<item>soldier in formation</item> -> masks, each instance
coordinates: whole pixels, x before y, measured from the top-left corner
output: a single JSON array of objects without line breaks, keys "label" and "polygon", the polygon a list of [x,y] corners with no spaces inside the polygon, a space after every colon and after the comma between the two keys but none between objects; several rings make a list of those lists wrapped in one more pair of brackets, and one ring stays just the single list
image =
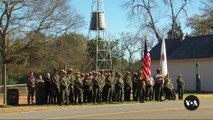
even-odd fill
[{"label": "soldier in formation", "polygon": [[137,101],[137,86],[138,88],[137,78],[138,74],[135,72],[132,77],[132,90],[133,94],[132,92],[133,96],[133,100],[136,101]]},{"label": "soldier in formation", "polygon": [[153,91],[153,87],[155,83],[155,82],[152,76],[150,76],[146,79],[148,80],[145,80],[146,88],[145,86],[146,91],[145,89],[146,93],[145,100],[147,101],[149,101],[147,100],[152,101],[154,97],[153,94],[154,96]]},{"label": "soldier in formation", "polygon": [[112,91],[112,84],[110,80],[110,73],[106,73],[105,82],[105,84],[103,88],[103,94],[104,92],[103,96],[104,94],[104,100],[106,103],[111,102],[113,101],[110,99],[110,95]]},{"label": "soldier in formation", "polygon": [[86,74],[85,78],[83,80],[83,102],[86,103],[90,103],[91,102],[91,98],[89,96],[91,86],[90,88],[91,85],[90,84],[89,74]]},{"label": "soldier in formation", "polygon": [[102,70],[99,74],[99,78],[98,79],[100,80],[98,80],[100,84],[100,94],[98,95],[100,95],[99,99],[101,99],[98,101],[103,102],[105,98],[104,89],[103,90],[105,83],[105,79],[104,70]]},{"label": "soldier in formation", "polygon": [[[51,76],[48,72],[42,84],[41,80],[38,80],[45,88],[43,93],[45,93],[46,97],[45,103],[52,104],[68,105],[71,104],[94,103],[99,103],[104,102],[108,103],[115,102],[129,101],[133,100],[142,103],[148,100],[151,101],[151,100],[162,101],[164,97],[169,100],[174,100],[176,99],[173,85],[172,80],[169,76],[163,77],[161,74],[161,70],[157,68],[156,74],[152,77],[151,75],[145,80],[142,75],[142,71],[135,73],[130,77],[131,72],[127,71],[122,75],[121,73],[112,71],[104,71],[96,72],[94,71],[86,73],[80,73],[78,72],[74,74],[73,69],[69,68],[67,71],[62,69],[59,71],[56,67]],[[32,104],[34,99],[33,97],[34,89],[37,84],[35,85],[35,79],[32,73],[30,73],[27,81],[28,85],[28,102]],[[178,87],[179,99],[183,99],[184,82],[180,74],[177,79]],[[37,87],[35,88],[39,89],[42,87]],[[35,90],[38,91],[42,90]]]},{"label": "soldier in formation", "polygon": [[163,92],[164,88],[163,90],[164,84],[164,80],[162,74],[161,76],[161,71],[162,70],[158,69],[157,68],[156,73],[154,76],[155,84],[155,99],[158,101],[163,101],[162,96],[163,96]]},{"label": "soldier in formation", "polygon": [[122,101],[123,95],[123,90],[124,86],[122,78],[122,74],[121,73],[117,73],[117,76],[115,86],[115,101],[120,102]]},{"label": "soldier in formation", "polygon": [[69,92],[69,101],[72,105],[74,101],[74,80],[75,78],[73,74],[73,69],[71,68],[69,68],[67,72],[67,79],[69,82],[68,90]]},{"label": "soldier in formation", "polygon": [[93,72],[92,86],[93,94],[93,103],[97,103],[98,102],[99,103],[100,102],[98,98],[100,97],[100,82],[98,78],[98,74],[95,72]]},{"label": "soldier in formation", "polygon": [[172,80],[169,75],[169,72],[164,79],[165,79],[165,94],[166,94],[165,98],[169,100],[175,100],[176,98],[174,89],[173,85]]},{"label": "soldier in formation", "polygon": [[60,104],[60,97],[61,99],[60,94],[60,76],[58,70],[58,68],[55,68],[52,76],[51,77],[52,89],[52,93],[53,103],[56,104]]},{"label": "soldier in formation", "polygon": [[75,79],[74,82],[74,91],[75,99],[74,104],[77,104],[77,100],[80,105],[81,105],[82,101],[81,102],[82,96],[82,90],[83,86],[81,81],[80,76],[81,75],[77,74]]},{"label": "soldier in formation", "polygon": [[68,105],[69,103],[69,81],[66,75],[66,72],[67,71],[63,70],[61,72],[60,82],[61,94],[61,105],[65,105],[64,104]]},{"label": "soldier in formation", "polygon": [[140,103],[144,103],[145,99],[145,90],[146,92],[145,88],[146,84],[145,86],[145,80],[142,76],[141,73],[142,75],[142,71],[139,71],[138,74],[139,74],[137,78],[138,87],[137,91],[137,95],[139,96],[137,96]]},{"label": "soldier in formation", "polygon": [[123,79],[124,83],[124,100],[126,101],[130,101],[131,87],[131,79],[129,75],[131,74],[129,73],[131,72],[127,71]]}]

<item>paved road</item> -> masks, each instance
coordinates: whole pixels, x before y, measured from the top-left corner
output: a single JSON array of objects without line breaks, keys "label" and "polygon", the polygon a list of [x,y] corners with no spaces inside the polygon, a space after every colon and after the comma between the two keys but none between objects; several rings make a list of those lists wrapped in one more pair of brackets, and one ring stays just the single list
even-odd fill
[{"label": "paved road", "polygon": [[183,101],[179,101],[159,102],[141,103],[125,104],[119,104],[97,105],[87,106],[83,105],[82,107],[61,109],[30,112],[16,113],[6,114],[0,115],[0,119],[36,119],[89,119],[104,119],[108,118],[117,119],[212,119],[213,117],[213,101],[211,100],[202,100],[204,101],[200,101],[200,105],[198,109],[194,111],[190,111],[186,110],[183,104]]}]

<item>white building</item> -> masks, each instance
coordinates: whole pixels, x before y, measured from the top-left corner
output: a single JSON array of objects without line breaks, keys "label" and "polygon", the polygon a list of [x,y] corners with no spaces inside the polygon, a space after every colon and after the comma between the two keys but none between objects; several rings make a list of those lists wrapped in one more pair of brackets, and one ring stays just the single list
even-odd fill
[{"label": "white building", "polygon": [[[204,92],[213,92],[213,35],[205,35],[207,36],[187,37],[183,40],[175,39],[171,39],[165,40],[166,45],[167,57],[168,66],[168,70],[175,86],[175,88],[177,88],[176,79],[177,79],[177,75],[181,73],[183,76],[184,81],[185,79],[185,90],[190,91],[196,91],[196,63],[199,63],[199,69],[201,85],[201,91]],[[159,42],[150,52],[152,61],[151,65],[151,69],[153,74],[153,76],[156,71],[156,69],[160,67],[160,60],[161,42]]]}]

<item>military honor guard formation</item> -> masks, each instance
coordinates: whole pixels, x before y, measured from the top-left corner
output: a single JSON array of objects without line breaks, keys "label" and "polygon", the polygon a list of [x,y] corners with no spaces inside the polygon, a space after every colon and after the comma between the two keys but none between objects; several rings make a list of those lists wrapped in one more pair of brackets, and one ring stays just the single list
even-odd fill
[{"label": "military honor guard formation", "polygon": [[[41,74],[35,79],[33,72],[29,72],[27,80],[28,92],[27,100],[28,104],[47,104],[70,105],[92,103],[97,104],[105,102],[106,103],[118,102],[129,101],[134,101],[142,103],[146,101],[164,101],[165,99],[172,100],[176,100],[176,96],[173,84],[171,79],[168,73],[164,78],[162,75],[160,69],[157,69],[154,77],[150,76],[146,79],[142,77],[142,71],[139,71],[132,74],[128,71],[123,74],[118,72],[110,71],[101,71],[97,72],[93,71],[88,73],[82,73],[76,72],[75,74],[72,68],[70,68],[67,70],[55,68],[52,75],[49,73],[45,73],[45,77],[44,80]],[[180,73],[177,78],[177,85],[178,99],[181,100],[183,99],[184,89],[184,81]]]}]

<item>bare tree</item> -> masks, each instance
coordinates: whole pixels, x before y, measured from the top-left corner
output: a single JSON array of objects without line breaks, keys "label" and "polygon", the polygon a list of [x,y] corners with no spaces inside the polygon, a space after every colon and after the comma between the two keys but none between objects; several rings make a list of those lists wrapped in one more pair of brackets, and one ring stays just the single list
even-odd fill
[{"label": "bare tree", "polygon": [[129,61],[128,69],[131,70],[132,70],[132,63],[134,62],[135,56],[136,53],[140,52],[141,48],[140,43],[140,38],[136,36],[131,33],[121,33],[121,50],[123,50],[127,52],[128,54],[128,63]]},{"label": "bare tree", "polygon": [[[3,41],[1,45],[6,47],[1,50],[1,54],[3,62],[4,63],[13,63],[17,57],[17,55],[7,55],[7,49],[8,45],[6,45],[6,39],[10,40],[11,39],[15,39],[19,38],[24,37],[30,33],[31,37],[28,39],[24,41],[26,41],[18,52],[23,51],[31,47],[32,43],[36,40],[38,40],[38,38],[37,34],[42,33],[46,34],[48,36],[56,36],[77,28],[81,27],[83,24],[83,19],[74,9],[69,6],[67,1],[65,0],[10,0],[5,0],[1,2],[0,10],[4,12],[2,12],[0,20],[0,40]],[[9,46],[11,47],[17,44],[13,44],[16,42],[12,42]],[[48,37],[51,38],[53,37]]]},{"label": "bare tree", "polygon": [[[49,36],[57,36],[58,34],[62,34],[70,30],[73,30],[82,26],[83,24],[83,19],[72,7],[68,5],[68,0],[0,0],[0,28],[1,58],[2,62],[4,65],[3,73],[3,77],[5,85],[6,85],[6,65],[11,63],[15,63],[22,55],[21,53],[26,50],[31,48],[34,41],[38,39],[37,33],[44,33]],[[28,33],[31,33],[31,39],[27,39],[23,42],[21,47],[18,48],[14,54],[8,54],[10,49],[7,48],[13,47],[17,44],[18,38],[24,38]],[[11,39],[16,40],[8,43]],[[51,38],[53,37],[48,37]],[[6,86],[5,88],[6,91]]]},{"label": "bare tree", "polygon": [[176,1],[172,0],[164,0],[165,5],[169,6],[169,7],[171,11],[171,16],[170,14],[171,20],[171,37],[172,39],[175,38],[175,28],[177,23],[177,19],[181,12],[183,11],[187,17],[187,13],[185,8],[187,4],[187,0],[183,0],[181,4],[179,9],[176,10],[174,6],[177,4]]},{"label": "bare tree", "polygon": [[[163,38],[164,31],[160,30],[164,27],[167,26],[168,23],[171,24],[171,29],[173,32],[171,33],[174,33],[174,26],[178,19],[178,18],[183,11],[186,13],[186,11],[185,9],[187,4],[187,0],[159,0],[128,0],[124,3],[123,7],[128,11],[129,18],[132,19],[136,20],[136,23],[140,25],[139,27],[141,31],[142,30],[146,29],[151,30],[152,34],[153,32],[158,41],[161,41]],[[161,21],[165,21],[168,16],[171,17],[171,21],[166,24],[162,27],[159,23]]]},{"label": "bare tree", "polygon": [[[118,59],[120,64],[117,65],[119,65],[116,69],[122,72],[123,74],[125,67],[124,62],[125,50],[126,52],[125,44],[123,44],[123,40],[119,39],[117,39],[111,42],[111,44],[112,48],[111,46],[112,54],[112,58],[116,58],[112,61],[115,62],[117,58],[117,61]],[[115,65],[115,64],[116,63],[112,64]]]},{"label": "bare tree", "polygon": [[[140,61],[142,57],[143,59],[144,47],[145,39],[147,39],[148,35],[142,35],[142,33],[139,34],[139,33],[135,35],[135,34],[127,32],[123,32],[120,34],[120,38],[113,41],[112,43],[114,47],[113,46],[112,52],[113,57],[120,61],[119,62],[118,65],[116,69],[124,73],[124,70],[127,69],[131,71],[131,73],[134,69],[135,71],[134,64],[138,59],[138,56]],[[147,40],[148,49],[150,50],[153,46],[153,40],[149,40],[148,42]],[[126,58],[127,56],[127,60]],[[144,37],[141,37],[142,36]]]}]

